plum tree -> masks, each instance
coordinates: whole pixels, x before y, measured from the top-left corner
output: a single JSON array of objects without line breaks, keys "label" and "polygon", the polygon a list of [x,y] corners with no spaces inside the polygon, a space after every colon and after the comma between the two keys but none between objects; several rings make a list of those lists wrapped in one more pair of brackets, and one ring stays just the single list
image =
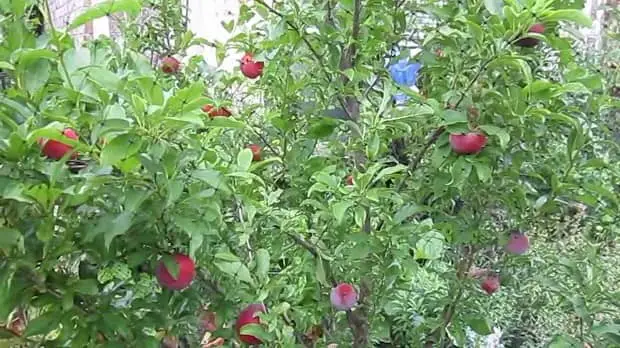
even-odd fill
[{"label": "plum tree", "polygon": [[[0,94],[0,291],[0,336],[43,346],[159,347],[166,336],[193,346],[255,344],[278,347],[343,345],[358,348],[381,342],[394,346],[464,346],[468,328],[486,335],[500,318],[490,307],[522,312],[512,301],[525,297],[523,284],[540,286],[554,303],[588,303],[588,307],[554,306],[568,316],[577,315],[583,324],[583,336],[563,332],[578,342],[613,346],[606,334],[615,327],[603,312],[617,308],[601,282],[582,284],[580,267],[596,253],[564,257],[544,250],[559,250],[535,226],[573,201],[588,205],[596,220],[615,222],[619,203],[615,189],[618,154],[598,116],[614,105],[599,74],[577,61],[567,24],[588,24],[587,16],[564,2],[474,1],[417,2],[388,0],[241,1],[237,18],[223,25],[232,33],[228,41],[208,41],[179,30],[183,18],[157,18],[137,26],[145,14],[137,0],[106,0],[76,16],[65,32],[53,27],[44,5],[47,33],[37,38],[27,28],[27,9],[33,0],[0,3],[0,66],[12,80]],[[102,38],[79,43],[70,34],[74,29],[120,10],[129,13],[125,31],[140,28],[153,31],[140,42]],[[386,67],[405,60],[422,66],[417,83],[424,96],[396,84]],[[537,22],[547,25],[545,52],[518,48],[523,29]],[[184,56],[192,44],[213,47],[217,66],[206,65],[202,56]],[[539,271],[565,269],[575,276],[551,285],[540,282]],[[24,330],[5,332],[2,327],[23,308]],[[81,169],[54,160],[78,150]],[[593,234],[606,249],[614,232],[609,228]],[[226,71],[224,62],[245,53],[239,67]],[[404,104],[392,103],[397,92],[409,97]],[[507,237],[516,225],[529,231]],[[499,290],[500,282],[505,296],[480,296]],[[550,59],[557,63],[552,75],[547,68]],[[175,28],[159,28],[164,21],[175,23]]]}]

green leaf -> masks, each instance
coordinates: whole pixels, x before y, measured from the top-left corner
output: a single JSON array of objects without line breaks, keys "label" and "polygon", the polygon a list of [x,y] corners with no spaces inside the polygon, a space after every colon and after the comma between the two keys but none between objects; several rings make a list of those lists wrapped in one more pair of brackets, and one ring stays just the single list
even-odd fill
[{"label": "green leaf", "polygon": [[322,258],[320,257],[316,257],[315,260],[315,276],[319,283],[323,285],[324,286],[328,286],[329,284],[326,278],[326,274]]},{"label": "green leaf", "polygon": [[247,148],[245,148],[239,152],[237,156],[237,164],[240,170],[243,171],[248,171],[252,162],[253,155],[251,150]]},{"label": "green leaf", "polygon": [[215,254],[214,258],[218,259],[231,262],[238,262],[241,260],[235,255],[230,253],[224,252],[223,253],[219,253]]},{"label": "green leaf", "polygon": [[260,277],[266,277],[270,268],[270,254],[268,250],[264,249],[261,248],[256,251],[256,274]]},{"label": "green leaf", "polygon": [[600,336],[611,333],[620,335],[620,324],[602,324],[598,323],[597,325],[596,323],[592,325],[591,333],[596,336]]},{"label": "green leaf", "polygon": [[548,12],[543,18],[544,21],[547,22],[567,21],[576,23],[586,27],[591,27],[593,23],[591,18],[582,10],[572,9],[562,9]]},{"label": "green leaf", "polygon": [[99,221],[100,225],[96,226],[100,230],[104,230],[104,240],[106,249],[108,249],[112,241],[115,237],[123,234],[127,232],[131,226],[132,223],[133,213],[129,211],[125,211],[116,217],[111,221],[106,218]]},{"label": "green leaf", "polygon": [[246,126],[243,122],[236,120],[231,117],[215,117],[205,124],[209,127],[228,128],[242,129]]},{"label": "green leaf", "polygon": [[423,236],[416,244],[415,259],[426,259],[431,260],[440,258],[442,256],[444,247],[444,238],[442,234],[434,231],[430,231]]},{"label": "green leaf", "polygon": [[141,1],[137,0],[109,0],[90,7],[75,18],[68,27],[68,30],[72,30],[91,21],[119,12],[126,12],[132,15],[138,14],[142,7]]},{"label": "green leaf", "polygon": [[86,295],[95,295],[99,293],[98,285],[97,281],[94,279],[82,279],[84,280],[80,280],[73,286],[73,290],[77,293],[83,294]]},{"label": "green leaf", "polygon": [[313,139],[321,139],[327,137],[333,133],[339,122],[331,118],[320,118],[319,121],[312,121],[308,132],[309,137]]},{"label": "green leaf", "polygon": [[407,168],[408,167],[403,165],[399,164],[394,166],[383,168],[372,181],[371,185],[373,185],[378,182],[383,178],[406,170]]},{"label": "green leaf", "polygon": [[412,203],[403,206],[394,214],[393,221],[395,225],[399,225],[406,219],[417,213],[422,212],[428,211],[428,209],[422,206]]},{"label": "green leaf", "polygon": [[492,171],[489,165],[485,163],[475,162],[473,163],[475,170],[476,168],[476,173],[480,181],[485,183],[488,182],[491,178]]},{"label": "green leaf", "polygon": [[99,67],[90,67],[87,71],[90,80],[94,82],[98,85],[110,91],[117,91],[119,87],[121,81],[119,77],[113,72],[103,68]]},{"label": "green leaf", "polygon": [[176,179],[168,182],[167,190],[168,192],[166,204],[167,208],[168,207],[175,203],[181,196],[183,194],[183,190],[185,186],[184,180],[180,179]]},{"label": "green leaf", "polygon": [[172,255],[164,255],[161,260],[163,263],[166,269],[173,278],[176,279],[178,278],[180,270],[180,265]]},{"label": "green leaf", "polygon": [[81,47],[76,48],[72,48],[67,50],[63,55],[64,62],[68,72],[72,74],[76,72],[80,69],[87,67],[91,64],[91,57],[90,52],[87,48]]},{"label": "green leaf", "polygon": [[371,136],[366,147],[366,153],[369,159],[371,159],[371,160],[375,159],[378,153],[380,146],[380,139],[379,135],[375,132]]},{"label": "green leaf", "polygon": [[491,125],[483,125],[479,126],[479,128],[489,135],[496,136],[499,138],[501,148],[506,148],[510,140],[510,136],[507,131],[501,128]]},{"label": "green leaf", "polygon": [[135,154],[142,148],[142,138],[133,134],[121,134],[110,141],[103,149],[101,156],[101,161],[102,165],[115,165],[122,160]]},{"label": "green leaf", "polygon": [[199,231],[195,230],[191,232],[190,238],[189,251],[189,255],[190,257],[195,258],[195,254],[198,249],[202,246],[204,239],[204,235]]},{"label": "green leaf", "polygon": [[227,173],[226,176],[229,177],[237,177],[247,179],[253,182],[259,182],[261,186],[265,186],[265,183],[263,179],[259,176],[253,173],[247,172],[233,172],[231,173]]},{"label": "green leaf", "polygon": [[476,333],[480,335],[485,336],[492,334],[492,325],[486,317],[482,317],[476,316],[478,317],[470,317],[465,319],[466,324]]},{"label": "green leaf", "polygon": [[504,4],[503,0],[484,0],[484,4],[486,9],[493,15],[501,15]]},{"label": "green leaf", "polygon": [[353,202],[349,201],[342,201],[344,202],[339,202],[334,204],[332,207],[332,211],[339,226],[343,222],[347,209],[353,205]]},{"label": "green leaf", "polygon": [[52,331],[57,328],[60,322],[61,317],[64,313],[57,311],[51,311],[42,314],[35,318],[29,322],[23,335],[25,337],[29,337],[39,335],[46,334]]},{"label": "green leaf", "polygon": [[452,110],[446,110],[442,113],[442,117],[443,121],[442,124],[444,125],[448,125],[460,123],[467,123],[468,121],[467,115],[464,112],[460,112]]},{"label": "green leaf", "polygon": [[199,169],[201,170],[196,170],[191,173],[191,177],[195,178],[204,182],[217,189],[221,187],[222,181],[222,177],[220,172],[210,169]]},{"label": "green leaf", "polygon": [[51,68],[49,61],[44,59],[39,59],[33,63],[29,64],[24,72],[24,85],[26,89],[29,93],[33,94],[35,93],[46,84],[50,76]]},{"label": "green leaf", "polygon": [[575,339],[569,336],[563,335],[556,335],[551,341],[547,347],[548,348],[581,348],[584,346],[581,344]]},{"label": "green leaf", "polygon": [[4,61],[0,61],[0,69],[7,70],[13,70],[16,68],[13,65],[8,62]]},{"label": "green leaf", "polygon": [[214,263],[217,268],[224,273],[228,274],[239,280],[247,283],[254,286],[254,282],[248,269],[243,263],[239,262],[231,262],[215,261]]},{"label": "green leaf", "polygon": [[247,324],[240,328],[240,335],[250,335],[259,338],[262,342],[267,343],[275,339],[272,334],[266,331],[264,326],[259,324],[251,323],[252,324]]},{"label": "green leaf", "polygon": [[4,227],[0,227],[0,248],[8,248],[12,247],[18,243],[22,237],[20,231],[12,228]]}]

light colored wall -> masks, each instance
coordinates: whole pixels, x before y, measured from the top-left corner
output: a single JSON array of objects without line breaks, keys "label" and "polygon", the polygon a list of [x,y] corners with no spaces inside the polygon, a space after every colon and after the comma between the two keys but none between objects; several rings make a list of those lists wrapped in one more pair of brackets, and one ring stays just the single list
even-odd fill
[{"label": "light colored wall", "polygon": [[[230,38],[232,34],[226,31],[221,23],[233,20],[238,16],[240,4],[249,0],[189,0],[189,29],[199,37],[205,38],[211,41],[218,41],[223,42]],[[55,26],[61,29],[87,7],[105,0],[49,0]],[[592,47],[600,48],[601,43],[602,21],[604,14],[603,0],[586,0],[585,12],[592,17],[594,24],[592,28],[585,28],[581,30],[587,44]],[[91,24],[74,30],[74,33],[80,40],[91,36],[96,37],[100,35],[110,35],[110,21],[107,16],[96,20]],[[202,55],[209,65],[217,66],[215,48],[204,46],[195,46],[188,51],[188,55]],[[232,70],[242,53],[231,51],[220,68],[227,70]],[[248,25],[240,28],[235,28],[235,33],[247,29]]]},{"label": "light colored wall", "polygon": [[[56,28],[64,28],[81,12],[90,5],[90,0],[48,0],[49,2],[50,10],[52,14],[52,20]],[[72,31],[72,33],[78,40],[82,40],[86,38],[92,26],[83,26]]]}]

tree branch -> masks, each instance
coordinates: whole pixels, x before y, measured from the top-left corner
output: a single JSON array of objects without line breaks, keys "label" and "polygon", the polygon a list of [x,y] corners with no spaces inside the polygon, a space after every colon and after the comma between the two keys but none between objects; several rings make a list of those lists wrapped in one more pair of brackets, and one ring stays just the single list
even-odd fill
[{"label": "tree branch", "polygon": [[[355,0],[354,7],[352,30],[350,44],[343,51],[340,64],[340,70],[343,71],[354,67],[357,53],[357,42],[360,33],[361,17],[362,5],[360,0]],[[346,96],[344,99],[345,109],[349,115],[349,118],[355,121],[359,120],[360,114],[360,102],[355,96]],[[345,86],[350,82],[349,78],[343,74],[342,77],[342,81]]]},{"label": "tree branch", "polygon": [[[323,61],[322,57],[310,42],[299,27],[294,23],[287,19],[283,14],[267,4],[262,0],[254,0],[259,4],[266,8],[270,12],[276,15],[285,21],[287,25],[297,33],[308,48],[311,52],[314,57],[321,67],[321,70],[330,84],[333,83],[333,78],[328,74],[328,70],[326,66]],[[346,101],[340,96],[338,96],[338,100],[341,106],[345,112],[349,120],[355,120],[350,112],[346,107]]]},{"label": "tree branch", "polygon": [[[407,174],[401,180],[396,189],[398,192],[402,188],[407,178],[412,175],[419,165],[425,154],[434,143],[436,143],[439,138],[444,132],[446,130],[444,126],[438,127],[418,153],[414,154],[410,162]],[[460,98],[454,106],[454,110],[460,105],[469,91],[480,77],[490,62],[491,63],[496,57],[491,57],[482,63],[479,69],[461,94]]]},{"label": "tree branch", "polygon": [[403,177],[396,188],[397,192],[401,190],[407,178],[411,175],[413,175],[414,171],[416,170],[425,154],[434,143],[436,143],[439,138],[443,133],[446,127],[442,126],[437,128],[422,148],[418,153],[414,155],[410,161],[408,169],[408,174]]},{"label": "tree branch", "polygon": [[313,245],[308,242],[300,236],[296,234],[291,233],[287,232],[287,233],[297,244],[301,246],[309,252],[315,257],[320,257],[320,255],[317,248]]},{"label": "tree branch", "polygon": [[457,263],[457,273],[456,275],[458,286],[456,293],[452,301],[444,307],[442,318],[442,324],[431,332],[426,342],[426,347],[435,347],[438,340],[439,342],[439,348],[443,347],[443,342],[446,328],[452,320],[459,302],[461,301],[464,290],[463,280],[467,275],[468,270],[470,269],[474,261],[477,250],[470,246],[466,246],[464,257]]}]

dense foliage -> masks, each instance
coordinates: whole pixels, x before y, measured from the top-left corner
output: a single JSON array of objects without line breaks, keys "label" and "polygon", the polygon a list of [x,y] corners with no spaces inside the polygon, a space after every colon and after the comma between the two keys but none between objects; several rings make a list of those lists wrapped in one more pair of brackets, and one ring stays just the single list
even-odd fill
[{"label": "dense foliage", "polygon": [[[30,346],[172,347],[243,343],[280,347],[338,344],[345,346],[439,347],[464,346],[476,335],[490,335],[494,326],[503,328],[506,346],[609,347],[620,344],[620,299],[617,264],[619,150],[607,116],[619,107],[603,77],[574,52],[573,40],[562,28],[592,24],[578,1],[537,0],[519,1],[472,0],[420,3],[405,0],[285,1],[272,6],[260,0],[242,4],[238,20],[225,26],[234,34],[228,42],[215,43],[220,60],[233,50],[242,62],[234,72],[206,71],[195,57],[187,65],[173,63],[188,45],[204,42],[182,32],[182,5],[169,7],[171,25],[151,23],[153,32],[129,31],[124,44],[103,38],[78,46],[70,36],[48,25],[44,34],[33,30],[28,14],[33,0],[0,1],[1,22],[0,66],[14,81],[0,96],[0,309],[1,335]],[[385,64],[408,56],[411,42],[419,50],[414,59],[422,64],[418,93],[393,83]],[[114,0],[94,6],[76,18],[69,29],[113,12],[139,13],[142,7],[138,0]],[[143,51],[175,57],[163,68]],[[393,95],[399,91],[411,97],[406,105],[394,106]],[[526,33],[535,23],[543,23],[544,32]],[[429,25],[416,22],[421,17],[433,19]],[[243,102],[229,97],[243,92]],[[484,134],[464,139],[465,132]]]}]

